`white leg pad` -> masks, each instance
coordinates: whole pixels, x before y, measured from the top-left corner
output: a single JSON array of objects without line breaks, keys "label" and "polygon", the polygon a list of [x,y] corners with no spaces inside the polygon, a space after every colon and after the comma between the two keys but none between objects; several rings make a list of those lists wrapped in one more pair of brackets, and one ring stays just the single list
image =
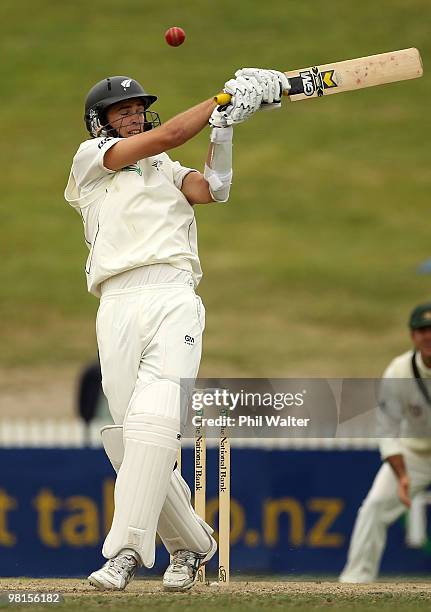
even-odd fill
[{"label": "white leg pad", "polygon": [[175,469],[172,475],[169,490],[159,519],[157,531],[163,543],[170,554],[174,554],[177,550],[187,550],[199,553],[207,553],[213,544],[210,535],[214,531],[207,523],[196,514],[191,504],[191,492],[186,482],[182,477],[178,469]]},{"label": "white leg pad", "polygon": [[164,379],[150,384],[137,391],[132,398],[123,428],[124,448],[124,456],[116,481],[114,498],[115,508],[112,525],[103,547],[103,554],[107,559],[112,558],[125,548],[130,548],[136,551],[146,567],[153,567],[155,558],[155,538],[157,525],[162,507],[165,501],[179,445],[180,386]]},{"label": "white leg pad", "polygon": [[[188,550],[199,553],[207,553],[213,543],[209,535],[213,533],[213,529],[196,514],[191,504],[191,491],[177,468],[172,472],[170,483],[165,501],[160,514],[157,531],[163,543],[170,554],[174,554],[178,550]],[[103,428],[101,432],[104,448],[116,472],[118,472],[123,460],[124,450],[122,431],[122,426],[108,426]]]}]

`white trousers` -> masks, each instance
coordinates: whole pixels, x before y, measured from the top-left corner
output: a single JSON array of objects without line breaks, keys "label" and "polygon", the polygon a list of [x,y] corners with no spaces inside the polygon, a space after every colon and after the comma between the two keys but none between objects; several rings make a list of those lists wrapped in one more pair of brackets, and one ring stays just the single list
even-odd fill
[{"label": "white trousers", "polygon": [[[390,465],[386,461],[378,471],[370,491],[360,507],[355,523],[349,548],[347,563],[339,578],[340,582],[353,583],[366,583],[376,580],[385,546],[388,527],[405,512],[406,508],[398,498],[398,481]],[[431,483],[431,457],[418,454],[404,448],[403,453],[407,471],[410,479],[410,494],[412,498]]]},{"label": "white trousers", "polygon": [[190,273],[176,270],[165,263],[141,268],[113,277],[104,283],[96,323],[97,338],[102,375],[102,385],[109,404],[109,410],[116,425],[123,425],[132,395],[148,384],[163,379],[179,382],[181,378],[192,380],[196,378],[200,363],[202,348],[202,336],[205,325],[205,311],[200,297],[195,294]]},{"label": "white trousers", "polygon": [[[207,552],[211,545],[210,530],[191,511],[189,524],[184,527],[184,507],[178,509],[182,516],[175,516],[171,498],[178,494],[178,487],[169,494],[172,487],[173,469],[176,457],[175,446],[180,429],[180,405],[177,398],[190,392],[199,369],[205,320],[204,308],[199,297],[195,294],[190,274],[167,266],[159,265],[123,274],[108,281],[104,285],[96,323],[103,387],[115,425],[122,425],[125,432],[124,443],[127,460],[123,462],[116,481],[114,520],[103,549],[106,558],[111,558],[123,548],[135,548],[148,568],[154,563],[154,535],[165,501],[169,502],[169,521],[160,520],[162,526],[168,522],[166,535],[160,532],[162,539],[173,541],[177,524],[196,546],[197,539],[200,550],[194,552]],[[190,505],[189,491],[184,490],[184,503]],[[187,545],[180,533],[177,539]],[[182,379],[188,379],[187,389]]]}]

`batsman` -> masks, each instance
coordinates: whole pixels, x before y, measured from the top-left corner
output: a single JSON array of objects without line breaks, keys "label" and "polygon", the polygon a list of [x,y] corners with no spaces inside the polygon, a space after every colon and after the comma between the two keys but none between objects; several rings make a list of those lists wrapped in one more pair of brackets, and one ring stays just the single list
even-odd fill
[{"label": "batsman", "polygon": [[[288,78],[282,72],[260,69],[241,69],[224,86],[224,92],[231,95],[230,103],[222,107],[210,98],[161,124],[158,114],[149,109],[157,98],[149,93],[134,79],[126,76],[114,76],[103,79],[91,88],[85,102],[85,122],[90,138],[81,144],[74,157],[64,197],[80,215],[89,252],[85,268],[88,291],[100,299],[96,323],[103,387],[122,448],[120,461],[115,462],[111,442],[103,444],[118,471],[115,488],[115,509],[112,524],[101,551],[108,562],[89,576],[89,583],[99,589],[123,590],[140,566],[152,567],[155,560],[155,538],[158,533],[172,560],[163,577],[163,586],[169,590],[186,590],[193,586],[199,568],[216,553],[216,545],[211,528],[192,510],[190,489],[175,466],[181,439],[182,406],[187,405],[191,389],[183,380],[194,381],[199,369],[206,310],[195,291],[202,276],[198,253],[194,204],[228,202],[232,178],[232,150],[233,128],[251,117],[263,105],[267,108],[279,108],[283,94],[289,90]],[[172,160],[166,152],[186,143],[210,123],[209,149],[203,173]]]}]

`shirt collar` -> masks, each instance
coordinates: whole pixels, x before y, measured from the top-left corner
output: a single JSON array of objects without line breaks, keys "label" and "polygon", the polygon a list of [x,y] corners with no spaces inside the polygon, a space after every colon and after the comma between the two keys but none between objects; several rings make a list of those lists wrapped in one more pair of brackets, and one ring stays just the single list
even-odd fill
[{"label": "shirt collar", "polygon": [[423,376],[431,378],[431,368],[426,367],[423,361],[420,351],[417,351],[416,355],[416,359],[417,365],[420,371],[420,372]]}]

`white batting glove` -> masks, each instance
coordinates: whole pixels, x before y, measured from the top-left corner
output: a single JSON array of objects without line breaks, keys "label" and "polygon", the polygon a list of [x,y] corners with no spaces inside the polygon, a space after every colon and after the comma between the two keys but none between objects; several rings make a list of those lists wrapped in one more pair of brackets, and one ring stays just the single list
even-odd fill
[{"label": "white batting glove", "polygon": [[285,74],[280,71],[255,68],[244,68],[237,71],[234,75],[238,78],[242,77],[247,79],[252,79],[260,85],[263,91],[262,102],[261,109],[273,109],[281,107],[281,97],[283,93],[290,90],[290,84]]},{"label": "white batting glove", "polygon": [[263,91],[258,81],[252,76],[245,78],[240,75],[235,79],[231,79],[225,83],[223,90],[232,96],[229,105],[225,107],[219,106],[214,110],[209,120],[210,125],[214,127],[225,127],[243,122],[253,115],[260,107],[262,102]]}]

